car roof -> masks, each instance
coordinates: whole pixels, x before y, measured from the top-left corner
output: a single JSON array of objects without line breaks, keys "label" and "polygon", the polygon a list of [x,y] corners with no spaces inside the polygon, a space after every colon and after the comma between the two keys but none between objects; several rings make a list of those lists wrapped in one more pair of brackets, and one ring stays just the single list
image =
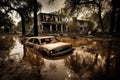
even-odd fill
[{"label": "car roof", "polygon": [[54,38],[56,36],[36,36],[32,37],[29,37],[29,39],[32,38],[42,39],[47,38]]}]

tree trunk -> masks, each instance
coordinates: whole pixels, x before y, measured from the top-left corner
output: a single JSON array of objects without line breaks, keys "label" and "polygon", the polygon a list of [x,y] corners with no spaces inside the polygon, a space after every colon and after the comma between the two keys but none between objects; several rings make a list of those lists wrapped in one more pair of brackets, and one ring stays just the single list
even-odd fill
[{"label": "tree trunk", "polygon": [[111,22],[109,32],[112,36],[113,35],[115,26],[115,12],[116,10],[115,5],[115,1],[112,0],[112,7],[111,18]]},{"label": "tree trunk", "polygon": [[116,78],[119,80],[120,80],[120,55],[118,51],[116,54]]},{"label": "tree trunk", "polygon": [[117,4],[116,7],[116,36],[119,37],[120,37],[120,4],[119,6],[120,2],[119,0],[117,0],[116,3]]},{"label": "tree trunk", "polygon": [[25,20],[23,16],[24,15],[19,15],[21,16],[22,26],[22,35],[24,36],[26,34],[25,27]]},{"label": "tree trunk", "polygon": [[38,9],[37,4],[37,0],[34,0],[34,35],[37,36],[38,36],[38,25],[37,22],[38,24],[37,19],[37,11]]},{"label": "tree trunk", "polygon": [[109,79],[110,77],[110,60],[111,54],[112,50],[111,52],[112,48],[111,50],[112,46],[111,48],[112,44],[112,41],[109,41],[108,44],[109,44],[108,48],[108,52],[106,54],[105,67],[105,73],[106,79]]},{"label": "tree trunk", "polygon": [[117,19],[115,20],[117,20],[116,24],[117,22],[116,27],[116,31],[115,29],[116,33],[116,36],[119,37],[120,37],[120,13],[117,13]]},{"label": "tree trunk", "polygon": [[98,13],[100,24],[102,31],[103,32],[104,32],[104,28],[103,21],[101,15],[101,7],[102,6],[98,5]]}]

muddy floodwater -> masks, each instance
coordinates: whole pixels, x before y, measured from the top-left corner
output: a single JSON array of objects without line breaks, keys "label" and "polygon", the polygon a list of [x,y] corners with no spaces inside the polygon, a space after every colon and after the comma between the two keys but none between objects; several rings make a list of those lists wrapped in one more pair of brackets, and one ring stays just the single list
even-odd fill
[{"label": "muddy floodwater", "polygon": [[120,80],[120,40],[117,38],[83,38],[73,39],[69,37],[60,37],[60,40],[64,42],[71,43],[74,49],[73,52],[68,53],[63,55],[51,57],[45,55],[37,51],[36,51],[32,48],[30,48],[24,45],[22,41],[22,38],[15,36],[2,36],[1,34],[0,39],[0,80]]}]

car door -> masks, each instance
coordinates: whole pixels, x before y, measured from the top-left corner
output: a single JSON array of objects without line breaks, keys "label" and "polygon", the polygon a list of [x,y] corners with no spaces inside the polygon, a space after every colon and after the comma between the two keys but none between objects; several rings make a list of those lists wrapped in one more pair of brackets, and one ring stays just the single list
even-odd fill
[{"label": "car door", "polygon": [[30,38],[27,42],[27,44],[26,45],[31,48],[33,48],[34,44],[33,43],[34,39],[32,38]]},{"label": "car door", "polygon": [[32,47],[36,50],[40,50],[39,49],[40,44],[39,39],[35,38],[33,42],[34,43],[34,47]]}]

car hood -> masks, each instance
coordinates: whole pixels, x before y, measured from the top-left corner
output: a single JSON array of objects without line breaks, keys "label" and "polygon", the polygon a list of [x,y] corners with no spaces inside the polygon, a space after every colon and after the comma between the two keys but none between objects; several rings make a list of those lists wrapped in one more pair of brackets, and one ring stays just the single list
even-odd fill
[{"label": "car hood", "polygon": [[41,45],[41,46],[50,50],[58,48],[65,46],[70,45],[70,43],[58,42],[56,43],[52,43],[44,45]]}]

